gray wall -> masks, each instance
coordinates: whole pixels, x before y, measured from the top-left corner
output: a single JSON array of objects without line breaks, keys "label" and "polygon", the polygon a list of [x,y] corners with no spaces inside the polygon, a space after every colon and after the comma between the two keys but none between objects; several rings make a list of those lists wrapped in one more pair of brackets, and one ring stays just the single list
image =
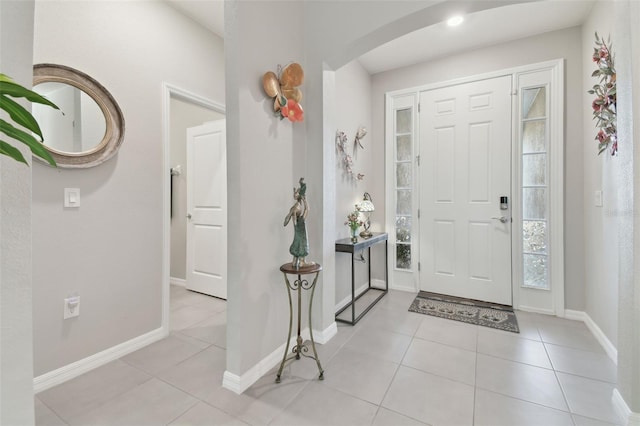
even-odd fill
[{"label": "gray wall", "polygon": [[173,177],[173,217],[171,218],[170,277],[184,280],[186,277],[186,253],[187,173],[186,130],[191,127],[197,126],[205,122],[224,118],[224,115],[206,108],[178,99],[171,98],[170,103],[170,167],[181,166],[182,174]]},{"label": "gray wall", "polygon": [[619,143],[619,154],[616,159],[613,175],[616,185],[616,195],[614,200],[618,232],[618,302],[617,306],[618,316],[618,394],[614,394],[614,400],[620,395],[634,415],[627,424],[637,424],[640,419],[640,333],[638,329],[640,322],[640,279],[637,273],[640,262],[640,221],[635,204],[640,196],[640,172],[635,165],[640,161],[640,154],[637,147],[640,140],[640,99],[638,91],[640,87],[640,31],[637,26],[640,19],[640,4],[635,1],[624,0],[616,2],[614,8],[613,51],[615,52],[618,96],[617,101],[617,124]]},{"label": "gray wall", "polygon": [[[597,132],[592,116],[592,108],[582,108],[584,141],[584,202],[585,283],[584,288],[586,305],[585,310],[601,329],[612,343],[617,346],[617,315],[611,315],[618,310],[618,254],[617,187],[614,176],[614,171],[620,160],[607,153],[597,156],[597,143],[594,139]],[[595,39],[593,34],[597,30],[600,36],[611,37],[614,26],[614,18],[612,4],[606,1],[599,1],[595,5],[582,28],[583,45],[581,54],[584,68],[582,85],[583,89],[583,105],[590,105],[594,96],[585,92],[596,83],[596,79],[591,77],[591,73],[595,68],[592,58]],[[603,207],[594,206],[593,200],[595,190],[603,190]]]},{"label": "gray wall", "polygon": [[[33,258],[35,375],[41,375],[161,327],[163,211],[170,206],[163,204],[162,179],[167,170],[163,170],[162,123],[162,83],[166,82],[219,103],[224,104],[223,42],[219,37],[201,28],[162,2],[62,1],[37,1],[36,7],[34,63],[49,62],[67,65],[89,74],[106,87],[118,102],[126,121],[125,139],[117,155],[99,167],[83,170],[53,169],[38,163],[33,166]],[[76,291],[81,297],[80,317],[62,320],[63,299]],[[62,205],[64,187],[78,187],[82,193],[80,209],[64,209]]]},{"label": "gray wall", "polygon": [[582,75],[582,35],[579,27],[575,27],[496,45],[391,71],[376,74],[372,77],[374,138],[374,162],[379,167],[384,167],[384,94],[389,91],[429,84],[539,62],[561,58],[565,59],[565,252],[565,304],[567,309],[584,310],[583,221],[583,165],[582,104],[583,98]]},{"label": "gray wall", "polygon": [[[31,218],[31,168],[2,155],[0,159],[0,327],[2,331],[0,337],[0,425],[26,425],[34,423],[33,387],[32,293]],[[1,1],[0,6],[0,56],[1,72],[11,77],[22,86],[31,87],[32,79],[33,11],[34,1]],[[29,149],[17,142],[24,157],[30,162]]]},{"label": "gray wall", "polygon": [[[336,129],[345,132],[348,137],[348,152],[353,154],[353,166],[354,174],[361,173],[365,175],[362,181],[353,180],[345,171],[342,155],[336,152],[336,233],[335,238],[339,239],[349,237],[349,227],[344,225],[347,215],[354,210],[354,204],[361,201],[365,192],[369,192],[378,211],[371,213],[372,231],[382,231],[385,223],[380,219],[384,210],[383,198],[377,195],[384,195],[384,186],[380,187],[376,186],[376,175],[384,175],[384,166],[374,165],[373,160],[374,147],[371,133],[372,119],[371,78],[367,71],[355,60],[335,71],[336,97]],[[344,301],[351,293],[351,256],[347,254],[336,254],[336,273],[335,282],[336,304]],[[367,283],[367,263],[355,262],[356,289]],[[360,126],[364,126],[368,132],[361,142],[365,149],[358,148],[353,152],[355,134]],[[373,265],[382,262],[383,245],[372,248]],[[364,253],[366,259],[368,254]]]},{"label": "gray wall", "polygon": [[[276,71],[278,64],[285,66],[289,61],[302,62],[303,50],[301,37],[291,37],[302,32],[302,23],[299,19],[302,3],[292,2],[277,4],[267,1],[235,1],[225,3],[225,45],[228,193],[228,233],[227,371],[237,375],[243,374],[284,342],[289,312],[284,282],[279,266],[292,260],[288,250],[293,237],[293,227],[283,228],[284,218],[293,203],[292,189],[303,175],[307,180],[307,197],[311,198],[316,190],[317,182],[304,173],[304,163],[294,164],[294,153],[306,144],[303,131],[308,115],[303,123],[278,120],[273,114],[273,100],[266,97],[261,84],[262,75],[268,71]],[[310,200],[310,212],[306,223],[321,219],[321,207]],[[307,90],[310,83],[307,77],[301,88],[303,95],[302,106],[306,109],[309,98]],[[318,261],[318,253],[312,250],[308,259]],[[309,240],[318,237],[309,231]]]}]

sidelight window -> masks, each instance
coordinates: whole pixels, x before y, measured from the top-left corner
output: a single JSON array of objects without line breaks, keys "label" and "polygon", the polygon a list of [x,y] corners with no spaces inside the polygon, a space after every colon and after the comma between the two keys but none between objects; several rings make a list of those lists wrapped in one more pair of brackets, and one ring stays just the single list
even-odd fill
[{"label": "sidelight window", "polygon": [[522,258],[523,286],[541,289],[549,289],[549,261],[548,244],[549,204],[548,141],[549,126],[546,87],[523,88],[521,99],[521,151],[521,155],[522,237]]},{"label": "sidelight window", "polygon": [[395,109],[395,124],[394,128],[395,138],[395,192],[396,196],[395,221],[396,245],[396,269],[411,269],[412,261],[412,243],[411,239],[412,227],[413,173],[413,108]]}]

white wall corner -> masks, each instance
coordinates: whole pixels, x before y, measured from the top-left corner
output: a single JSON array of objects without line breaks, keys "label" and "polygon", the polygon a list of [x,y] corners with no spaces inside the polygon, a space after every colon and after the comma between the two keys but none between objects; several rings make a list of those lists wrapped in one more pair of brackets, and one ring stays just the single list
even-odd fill
[{"label": "white wall corner", "polygon": [[314,330],[314,340],[316,344],[325,344],[331,340],[337,333],[337,325],[334,320],[328,327],[323,330]]},{"label": "white wall corner", "polygon": [[152,331],[85,358],[39,376],[33,379],[34,387],[34,393],[38,393],[65,382],[106,364],[153,343],[164,338],[168,335],[168,331],[161,327]]},{"label": "white wall corner", "polygon": [[640,413],[633,412],[628,406],[625,401],[621,394],[619,393],[618,389],[614,389],[612,396],[612,402],[616,411],[620,417],[623,422],[622,424],[626,426],[640,426]]},{"label": "white wall corner", "polygon": [[[255,383],[262,377],[272,369],[277,366],[282,362],[286,344],[283,344],[276,349],[248,370],[243,374],[239,376],[226,370],[223,376],[223,387],[237,394],[241,394]],[[301,330],[301,336],[305,342],[310,339],[309,327]],[[296,342],[296,335],[290,339],[289,347],[287,351],[287,356],[291,355],[291,351]],[[330,329],[333,327],[331,326],[319,334],[325,333],[330,334]],[[314,332],[314,339],[316,343],[320,343],[315,336],[316,332]],[[293,362],[297,362],[297,360],[293,360],[286,363]],[[314,369],[316,365],[310,364]],[[275,381],[275,374],[272,379]],[[334,321],[333,326],[336,326]]]},{"label": "white wall corner", "polygon": [[597,324],[596,324],[586,312],[580,311],[570,310],[566,309],[564,317],[568,319],[583,321],[587,327],[603,348],[611,360],[617,365],[617,349],[607,337]]}]

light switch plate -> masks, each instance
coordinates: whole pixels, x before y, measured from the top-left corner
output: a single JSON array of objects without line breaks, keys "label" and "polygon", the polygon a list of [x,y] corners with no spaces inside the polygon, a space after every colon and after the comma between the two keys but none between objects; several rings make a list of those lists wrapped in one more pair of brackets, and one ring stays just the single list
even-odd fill
[{"label": "light switch plate", "polygon": [[80,205],[80,188],[64,188],[64,207],[71,208],[78,208]]}]

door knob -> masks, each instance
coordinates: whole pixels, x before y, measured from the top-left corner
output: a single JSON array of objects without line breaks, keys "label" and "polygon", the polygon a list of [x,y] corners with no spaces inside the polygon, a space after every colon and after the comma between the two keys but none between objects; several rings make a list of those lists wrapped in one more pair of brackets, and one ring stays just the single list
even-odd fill
[{"label": "door knob", "polygon": [[499,220],[502,224],[503,222],[503,224],[508,222],[508,219],[506,217],[502,216],[500,217],[492,217],[492,219]]},{"label": "door knob", "polygon": [[191,220],[192,216],[189,212],[186,216],[187,218],[187,219]]}]

